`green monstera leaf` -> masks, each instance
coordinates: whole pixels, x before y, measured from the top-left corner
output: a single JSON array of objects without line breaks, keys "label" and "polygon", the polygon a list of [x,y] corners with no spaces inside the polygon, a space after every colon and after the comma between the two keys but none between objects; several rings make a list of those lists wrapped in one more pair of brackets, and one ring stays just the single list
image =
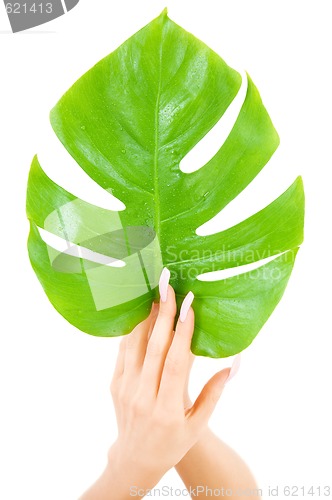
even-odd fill
[{"label": "green monstera leaf", "polygon": [[[51,303],[71,323],[85,332],[99,336],[117,336],[129,333],[136,324],[148,315],[152,302],[159,299],[158,281],[163,265],[169,268],[179,304],[190,289],[194,292],[195,329],[191,350],[196,354],[213,357],[226,357],[240,352],[251,343],[280,300],[291,273],[298,248],[303,238],[304,198],[302,183],[300,177],[279,197],[259,212],[227,230],[206,236],[198,236],[196,229],[217,214],[251,182],[269,160],[279,144],[279,139],[255,86],[249,77],[246,97],[230,134],[210,161],[194,172],[184,174],[179,166],[182,159],[217,123],[239,91],[242,77],[203,43],[177,25],[164,13],[138,32],[79,79],[60,100],[51,112],[51,124],[60,141],[84,171],[104,189],[123,202],[125,210],[112,211],[89,204],[55,184],[43,171],[36,156],[33,161],[28,182],[27,212],[31,225],[28,246],[31,263]],[[273,256],[270,261],[254,270],[216,281],[203,281],[197,278],[200,274],[245,265]],[[45,240],[43,230],[67,242],[67,250],[63,251]]]}]

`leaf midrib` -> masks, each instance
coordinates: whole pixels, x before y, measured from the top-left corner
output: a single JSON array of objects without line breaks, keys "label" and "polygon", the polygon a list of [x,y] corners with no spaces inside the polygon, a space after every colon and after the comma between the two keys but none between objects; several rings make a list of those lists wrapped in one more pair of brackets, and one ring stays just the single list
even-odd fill
[{"label": "leaf midrib", "polygon": [[160,245],[160,205],[159,182],[158,170],[159,148],[159,119],[160,103],[161,87],[162,65],[162,59],[163,53],[162,49],[163,35],[163,26],[162,28],[160,41],[159,56],[159,66],[158,85],[156,101],[155,107],[154,126],[155,130],[154,139],[154,158],[153,171],[154,193],[154,223],[157,240]]}]

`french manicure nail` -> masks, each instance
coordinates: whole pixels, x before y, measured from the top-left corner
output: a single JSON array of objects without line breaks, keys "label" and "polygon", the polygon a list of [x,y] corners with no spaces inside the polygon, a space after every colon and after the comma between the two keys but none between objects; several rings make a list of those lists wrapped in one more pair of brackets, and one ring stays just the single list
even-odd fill
[{"label": "french manicure nail", "polygon": [[192,303],[194,299],[194,294],[190,291],[186,296],[183,301],[181,306],[179,318],[181,322],[184,322],[186,320],[188,312]]},{"label": "french manicure nail", "polygon": [[168,287],[170,276],[170,271],[165,267],[164,267],[161,274],[159,282],[159,289],[160,297],[162,302],[166,302],[167,301],[167,297]]},{"label": "french manicure nail", "polygon": [[229,382],[237,373],[239,369],[241,360],[241,357],[239,353],[234,359],[233,361],[229,375],[225,382],[225,384]]}]

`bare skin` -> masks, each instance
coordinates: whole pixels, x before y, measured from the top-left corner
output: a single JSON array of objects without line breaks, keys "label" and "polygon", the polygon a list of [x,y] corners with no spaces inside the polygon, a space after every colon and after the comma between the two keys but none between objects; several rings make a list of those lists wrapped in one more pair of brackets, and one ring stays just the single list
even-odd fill
[{"label": "bare skin", "polygon": [[[98,480],[81,496],[80,500],[128,500],[133,497],[131,487],[141,491],[140,498],[157,484],[168,470],[174,466],[188,489],[204,486],[214,489],[258,489],[255,481],[247,466],[235,452],[215,436],[208,427],[208,421],[221,395],[231,371],[229,367],[215,374],[206,384],[193,405],[190,401],[187,390],[190,371],[194,357],[190,350],[194,326],[194,311],[189,305],[184,308],[174,330],[176,307],[174,290],[169,284],[163,301],[154,305],[148,318],[137,326],[132,333],[122,339],[111,387],[118,425],[118,437],[109,450],[107,466]],[[194,498],[206,498],[205,492],[200,492],[198,488]],[[250,499],[258,499],[257,495],[245,496]],[[235,494],[231,497],[236,500],[241,498]]]}]

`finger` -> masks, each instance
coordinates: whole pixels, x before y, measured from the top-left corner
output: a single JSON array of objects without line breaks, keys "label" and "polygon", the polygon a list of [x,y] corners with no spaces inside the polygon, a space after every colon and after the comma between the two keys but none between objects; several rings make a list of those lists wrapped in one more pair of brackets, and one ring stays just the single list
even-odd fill
[{"label": "finger", "polygon": [[228,383],[238,371],[240,363],[240,355],[235,357],[232,367],[224,369],[213,376],[205,385],[188,414],[190,420],[194,426],[200,427],[204,427],[208,422],[222,393],[226,383]]},{"label": "finger", "polygon": [[185,298],[181,307],[179,319],[177,323],[173,340],[166,357],[159,390],[158,397],[161,404],[169,408],[179,408],[180,404],[183,408],[183,398],[186,382],[190,368],[190,348],[194,327],[194,312],[191,306],[194,296],[191,291]]},{"label": "finger", "polygon": [[151,320],[148,335],[148,342],[150,338],[159,312],[159,303],[153,303],[153,306],[151,316]]},{"label": "finger", "polygon": [[160,280],[160,297],[159,312],[148,343],[141,376],[141,388],[146,398],[156,397],[159,386],[164,363],[167,353],[173,337],[174,320],[176,313],[176,307],[175,294],[173,288],[168,283],[170,272],[164,267]]},{"label": "finger", "polygon": [[119,344],[119,347],[117,359],[114,371],[112,380],[115,381],[119,379],[122,375],[124,370],[125,348],[126,338],[128,336],[124,336],[121,340]]},{"label": "finger", "polygon": [[184,406],[185,410],[191,408],[192,404],[192,402],[189,395],[189,380],[193,364],[195,359],[195,355],[191,352],[189,354],[189,364],[184,389]]},{"label": "finger", "polygon": [[150,327],[154,312],[154,305],[152,305],[150,313],[148,317],[136,326],[133,330],[127,337],[125,348],[124,373],[125,377],[123,378],[131,377],[133,374],[136,375],[140,372],[143,365],[148,339],[148,335]]}]

